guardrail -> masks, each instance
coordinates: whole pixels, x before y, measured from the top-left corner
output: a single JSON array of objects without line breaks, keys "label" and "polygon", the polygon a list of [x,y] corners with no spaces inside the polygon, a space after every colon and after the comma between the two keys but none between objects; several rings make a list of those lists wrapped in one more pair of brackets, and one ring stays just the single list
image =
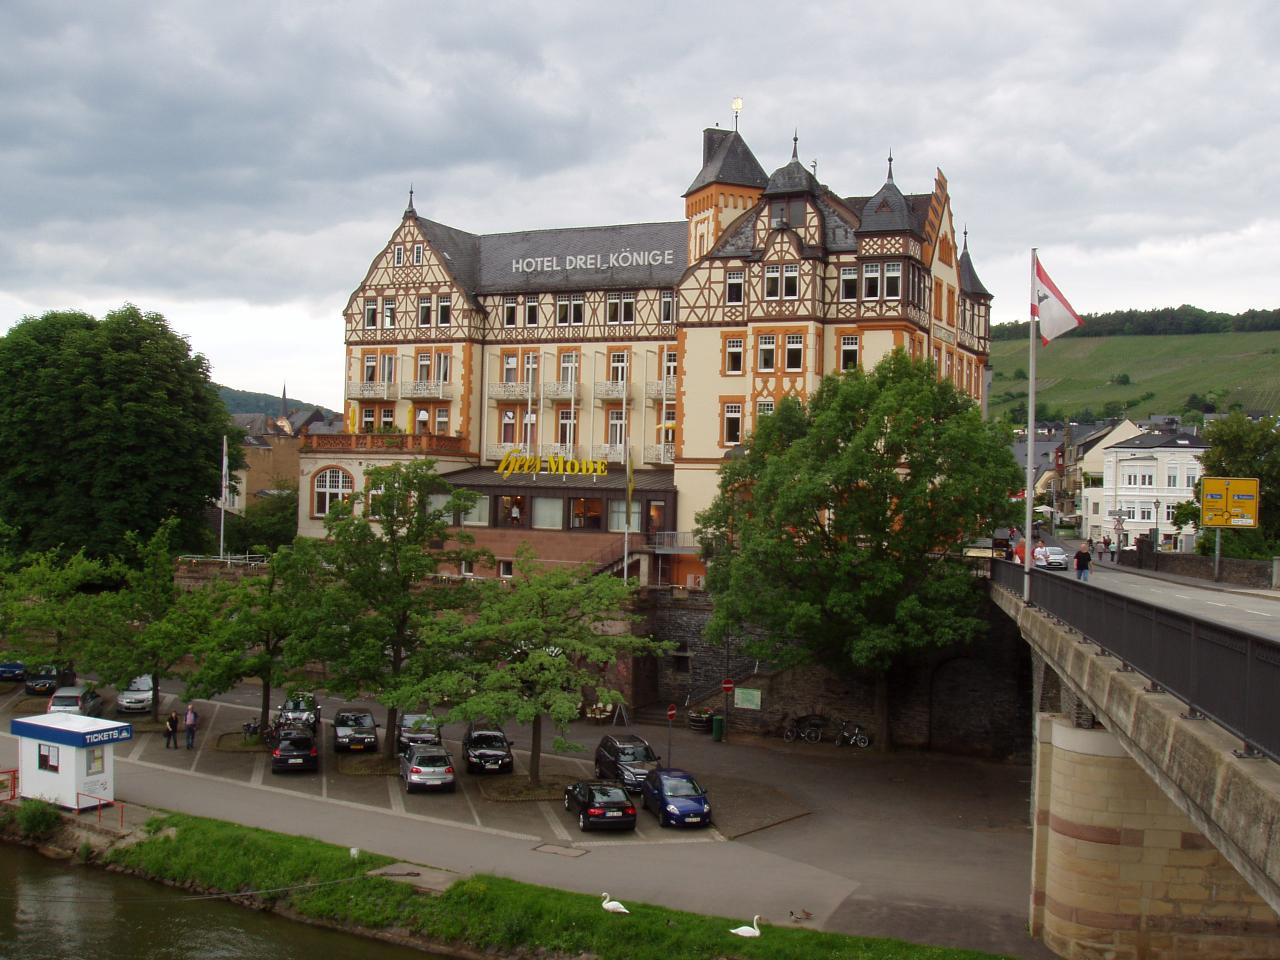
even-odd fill
[{"label": "guardrail", "polygon": [[[96,809],[97,815],[97,822],[100,826],[102,822],[102,809],[104,805],[118,807],[119,813],[119,827],[123,831],[125,818],[125,804],[120,801],[114,801],[83,792],[77,792],[76,799],[76,814],[83,813],[85,809]],[[97,802],[95,807],[81,806],[80,801],[81,797],[86,797]]]},{"label": "guardrail", "polygon": [[[1151,681],[1153,691],[1169,693],[1186,704],[1189,719],[1211,719],[1242,741],[1241,757],[1266,757],[1280,763],[1280,643],[1249,631],[1217,623],[1102,590],[1071,578],[1034,569],[1031,573],[1031,604],[1079,630],[1083,637]],[[992,560],[992,580],[1021,597],[1023,588],[1023,567],[1010,561]]]},{"label": "guardrail", "polygon": [[0,770],[0,798],[8,801],[12,801],[16,799],[18,794],[18,783],[19,771],[16,769],[6,769]]}]

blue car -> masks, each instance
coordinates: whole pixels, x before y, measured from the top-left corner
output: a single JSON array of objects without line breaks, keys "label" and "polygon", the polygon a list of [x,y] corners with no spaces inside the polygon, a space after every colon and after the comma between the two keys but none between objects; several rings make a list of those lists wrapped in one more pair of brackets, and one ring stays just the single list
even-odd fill
[{"label": "blue car", "polygon": [[0,681],[19,681],[25,679],[25,667],[23,662],[10,662],[0,663]]},{"label": "blue car", "polygon": [[712,822],[710,801],[705,791],[689,772],[673,768],[662,768],[651,771],[642,783],[641,794],[643,805],[654,813],[661,827],[680,826],[709,826]]}]

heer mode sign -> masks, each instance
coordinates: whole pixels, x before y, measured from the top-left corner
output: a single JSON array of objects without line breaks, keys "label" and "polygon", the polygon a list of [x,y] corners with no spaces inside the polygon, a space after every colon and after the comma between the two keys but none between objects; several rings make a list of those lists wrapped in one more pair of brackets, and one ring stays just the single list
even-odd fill
[{"label": "heer mode sign", "polygon": [[1259,480],[1255,478],[1238,478],[1204,477],[1202,481],[1201,502],[1201,527],[1223,528],[1257,528],[1259,521]]}]

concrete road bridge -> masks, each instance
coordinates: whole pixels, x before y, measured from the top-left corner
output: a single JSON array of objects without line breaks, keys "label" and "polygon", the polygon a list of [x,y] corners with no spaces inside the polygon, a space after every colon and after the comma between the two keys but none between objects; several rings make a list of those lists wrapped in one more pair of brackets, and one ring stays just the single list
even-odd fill
[{"label": "concrete road bridge", "polygon": [[[1032,787],[1034,823],[1030,930],[1061,956],[1122,958],[1225,957],[1280,958],[1280,641],[1267,630],[1175,609],[1045,571],[1031,571],[1028,603],[1024,601],[1023,569],[1016,564],[992,561],[992,601],[1014,620],[1033,651],[1033,692],[1037,709]],[[1275,604],[1269,599],[1244,600],[1221,592],[1215,605],[1229,608]]]}]

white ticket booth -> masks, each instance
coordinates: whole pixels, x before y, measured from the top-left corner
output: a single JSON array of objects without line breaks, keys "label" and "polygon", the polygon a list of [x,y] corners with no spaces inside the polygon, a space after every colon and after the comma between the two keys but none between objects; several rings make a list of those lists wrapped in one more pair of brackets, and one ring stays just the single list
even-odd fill
[{"label": "white ticket booth", "polygon": [[133,729],[131,724],[66,713],[56,713],[11,720],[10,733],[19,739],[19,797],[41,799],[65,808],[79,810],[114,801],[114,745],[132,740]]}]

